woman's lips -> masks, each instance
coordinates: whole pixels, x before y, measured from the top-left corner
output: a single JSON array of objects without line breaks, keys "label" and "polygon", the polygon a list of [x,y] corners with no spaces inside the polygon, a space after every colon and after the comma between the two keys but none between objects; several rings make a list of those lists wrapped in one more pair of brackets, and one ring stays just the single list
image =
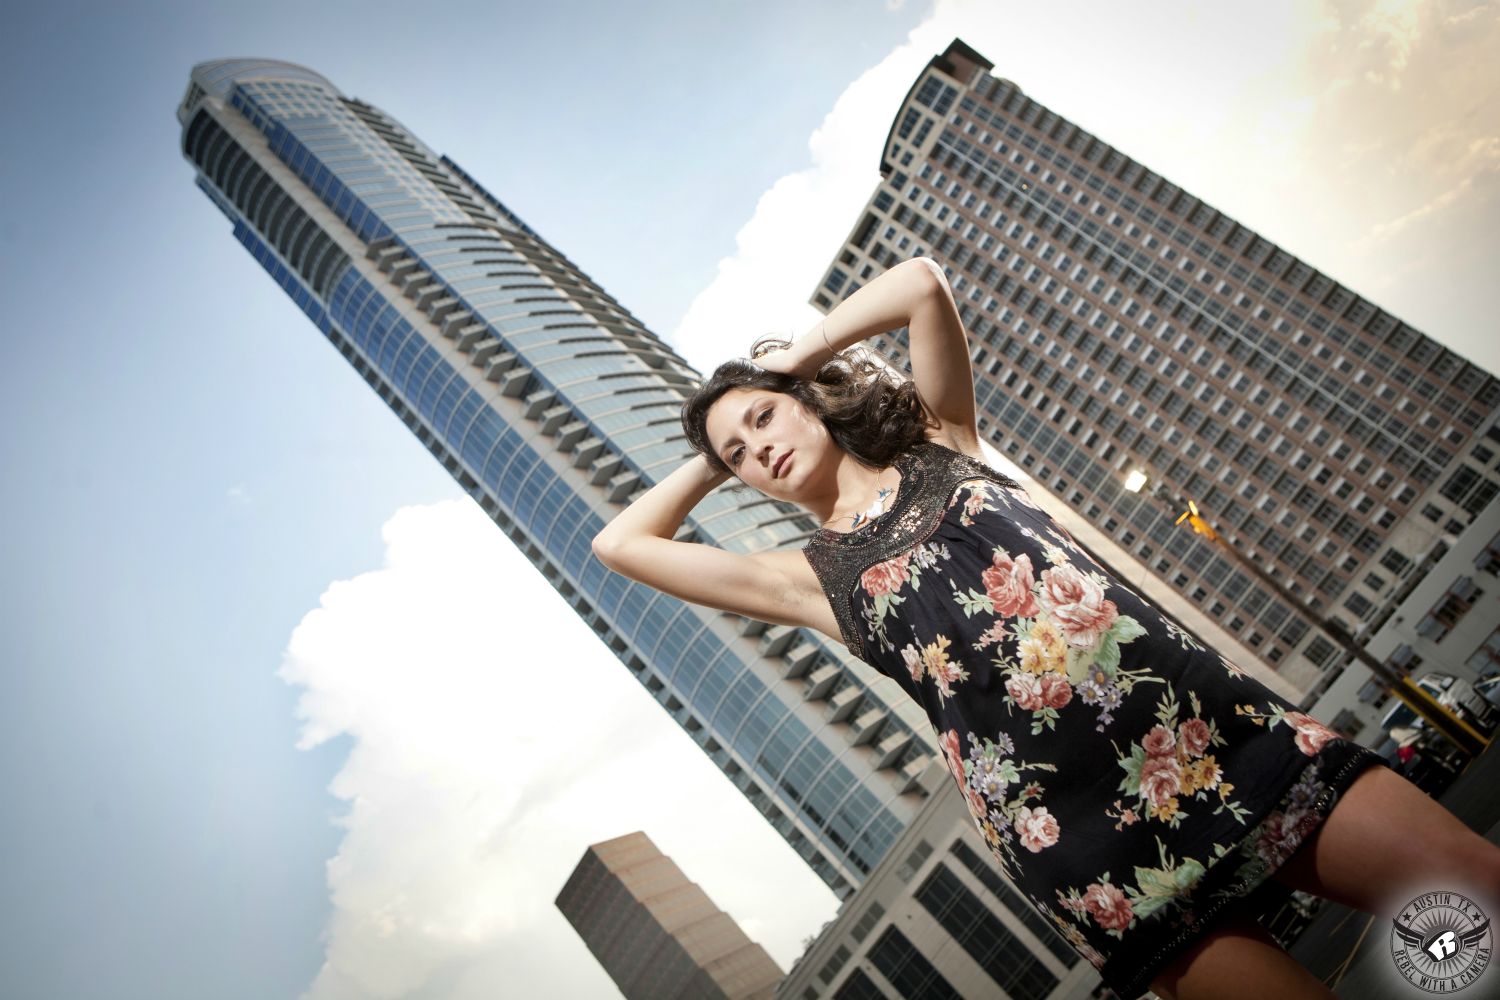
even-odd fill
[{"label": "woman's lips", "polygon": [[788,451],[778,459],[773,468],[773,478],[780,478],[786,465],[790,459],[792,452]]}]

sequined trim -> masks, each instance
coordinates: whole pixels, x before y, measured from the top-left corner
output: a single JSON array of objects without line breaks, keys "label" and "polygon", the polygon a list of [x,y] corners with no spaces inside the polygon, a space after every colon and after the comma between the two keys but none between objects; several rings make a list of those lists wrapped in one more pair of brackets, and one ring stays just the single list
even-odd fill
[{"label": "sequined trim", "polygon": [[832,607],[845,645],[860,659],[866,658],[854,606],[854,592],[865,570],[924,542],[934,533],[946,514],[948,501],[959,484],[982,477],[1007,488],[1020,489],[1019,484],[985,464],[934,442],[921,442],[896,458],[893,465],[902,473],[895,500],[884,514],[853,531],[842,533],[822,528],[815,532],[803,549]]}]

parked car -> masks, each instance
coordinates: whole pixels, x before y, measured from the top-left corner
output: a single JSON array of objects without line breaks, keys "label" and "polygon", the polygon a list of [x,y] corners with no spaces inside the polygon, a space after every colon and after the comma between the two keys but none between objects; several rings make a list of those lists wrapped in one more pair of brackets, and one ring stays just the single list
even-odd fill
[{"label": "parked car", "polygon": [[[1484,735],[1493,731],[1500,716],[1500,710],[1469,681],[1445,673],[1431,672],[1415,679],[1414,683],[1440,703]],[[1398,700],[1381,720],[1380,727],[1385,733],[1398,728],[1423,728],[1427,723],[1404,703]]]},{"label": "parked car", "polygon": [[1430,729],[1411,727],[1397,727],[1376,750],[1396,771],[1432,797],[1440,796],[1453,782],[1463,770],[1467,759],[1461,751]]}]

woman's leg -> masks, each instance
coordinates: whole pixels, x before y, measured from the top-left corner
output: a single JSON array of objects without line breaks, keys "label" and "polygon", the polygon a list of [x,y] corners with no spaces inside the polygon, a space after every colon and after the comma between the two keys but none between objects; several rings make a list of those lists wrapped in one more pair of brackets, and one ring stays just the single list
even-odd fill
[{"label": "woman's leg", "polygon": [[[1371,767],[1349,787],[1322,826],[1273,877],[1292,887],[1388,918],[1419,893],[1445,889],[1474,895],[1481,908],[1500,913],[1500,848],[1489,843],[1405,779],[1384,767]],[[1251,921],[1240,919],[1210,934],[1167,966],[1151,985],[1153,992],[1170,1000],[1199,998],[1332,997],[1333,993]]]},{"label": "woman's leg", "polygon": [[1473,896],[1480,907],[1500,918],[1500,891],[1500,848],[1481,837],[1415,786],[1386,767],[1375,766],[1362,773],[1345,792],[1321,827],[1273,877],[1294,888],[1384,917],[1391,917],[1408,901],[1421,893],[1445,889]]},{"label": "woman's leg", "polygon": [[1334,999],[1335,994],[1288,954],[1256,923],[1247,919],[1236,919],[1206,935],[1194,946],[1175,958],[1151,983],[1151,990],[1165,1000],[1268,1000]]}]

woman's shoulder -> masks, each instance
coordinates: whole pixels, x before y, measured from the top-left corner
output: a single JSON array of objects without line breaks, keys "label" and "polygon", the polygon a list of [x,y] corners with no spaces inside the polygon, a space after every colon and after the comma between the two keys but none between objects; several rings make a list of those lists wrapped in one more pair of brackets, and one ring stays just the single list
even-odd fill
[{"label": "woman's shoulder", "polygon": [[988,461],[981,448],[977,436],[966,436],[955,434],[951,428],[942,428],[927,432],[922,443],[926,445],[935,445],[988,466]]},{"label": "woman's shoulder", "polygon": [[994,467],[976,439],[967,441],[939,432],[929,433],[923,441],[913,446],[907,454],[927,468],[939,470],[938,479],[957,482],[977,476],[992,480],[1006,487],[1017,487],[1014,480]]}]

